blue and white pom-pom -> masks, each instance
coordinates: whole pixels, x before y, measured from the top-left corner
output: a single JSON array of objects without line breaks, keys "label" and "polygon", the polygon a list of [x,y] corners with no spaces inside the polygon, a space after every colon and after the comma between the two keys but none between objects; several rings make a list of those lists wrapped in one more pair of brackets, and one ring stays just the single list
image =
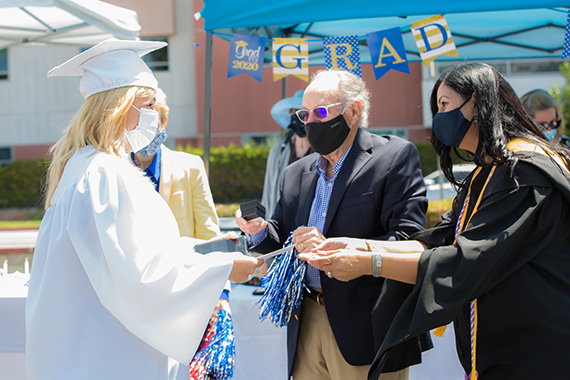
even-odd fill
[{"label": "blue and white pom-pom", "polygon": [[235,359],[235,344],[233,324],[231,315],[221,308],[214,322],[210,322],[197,352],[194,356],[189,367],[190,375],[190,379],[195,380],[227,380],[232,378],[233,374]]},{"label": "blue and white pom-pom", "polygon": [[[274,259],[267,273],[262,277],[260,286],[264,288],[265,292],[259,302],[260,308],[259,318],[263,322],[267,317],[276,327],[282,327],[288,324],[294,309],[298,307],[301,301],[305,274],[307,267],[307,263],[297,257],[297,250],[295,249],[282,254]],[[284,247],[292,245],[292,232],[284,244]]]}]

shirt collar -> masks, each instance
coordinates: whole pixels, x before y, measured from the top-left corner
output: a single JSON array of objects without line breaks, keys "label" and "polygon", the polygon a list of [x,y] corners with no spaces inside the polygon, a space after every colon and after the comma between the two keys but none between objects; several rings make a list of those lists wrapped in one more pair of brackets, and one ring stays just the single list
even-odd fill
[{"label": "shirt collar", "polygon": [[[326,170],[328,161],[320,154],[315,163],[315,167],[317,172],[320,176],[326,176]],[[337,162],[333,167],[333,171],[334,177],[329,180],[334,180],[338,174],[344,162],[352,147],[352,144],[345,153]]]},{"label": "shirt collar", "polygon": [[[147,176],[151,176],[154,177],[156,183],[158,182],[160,178],[161,168],[161,146],[159,146],[151,164],[145,169],[143,170]],[[134,164],[134,153],[131,153],[131,159]]]}]

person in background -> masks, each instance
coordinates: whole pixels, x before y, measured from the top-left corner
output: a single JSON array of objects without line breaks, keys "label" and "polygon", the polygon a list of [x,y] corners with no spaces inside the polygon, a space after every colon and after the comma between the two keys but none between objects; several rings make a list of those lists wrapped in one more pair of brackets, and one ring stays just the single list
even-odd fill
[{"label": "person in background", "polygon": [[[330,70],[318,72],[304,91],[302,109],[297,111],[297,116],[304,123],[308,140],[314,153],[291,164],[283,172],[279,202],[270,220],[255,220],[247,221],[236,211],[236,222],[256,252],[266,253],[282,247],[289,235],[293,231],[292,240],[298,252],[307,252],[316,247],[327,237],[342,236],[347,233],[351,236],[371,239],[394,240],[407,239],[412,233],[425,229],[427,204],[426,191],[419,163],[419,155],[414,144],[394,136],[378,136],[367,131],[370,102],[370,94],[364,81],[348,71]],[[340,380],[365,378],[375,353],[371,311],[382,291],[384,280],[370,276],[363,276],[348,283],[338,281],[309,266],[304,284],[306,289],[300,307],[290,319],[288,327],[288,359],[294,380]],[[402,348],[401,355],[392,356],[390,371],[382,379],[408,379],[408,366],[421,361],[421,347],[418,339]],[[392,289],[393,304],[384,310],[384,317],[391,320],[392,310],[397,308],[410,290],[409,285]]]},{"label": "person in background", "polygon": [[149,180],[127,160],[128,153],[146,147],[157,133],[158,113],[155,109],[157,80],[140,57],[167,44],[160,42],[108,39],[83,52],[50,71],[47,76],[80,76],[80,91],[85,100],[58,141],[51,150],[53,156],[48,172],[45,213],[38,233],[26,307],[26,354],[27,376],[29,380],[122,379],[155,380],[188,379],[189,373],[179,372],[180,364],[188,364],[196,351],[213,310],[227,280],[241,281],[247,278],[261,262],[237,253],[214,253],[203,255],[193,252],[193,247],[204,240],[181,237],[173,214]]},{"label": "person in background", "polygon": [[204,165],[201,157],[183,152],[171,150],[163,144],[167,137],[166,129],[169,115],[169,110],[165,93],[159,87],[155,107],[159,114],[159,125],[158,130],[151,143],[137,152],[131,152],[131,160],[138,167],[150,178],[159,194],[165,199],[175,216],[177,221],[181,236],[185,236],[202,239],[209,239],[221,234],[219,222]]},{"label": "person in background", "polygon": [[[199,156],[171,150],[163,144],[167,137],[166,129],[169,116],[169,108],[166,95],[162,89],[158,88],[156,94],[156,101],[154,106],[159,115],[159,125],[155,136],[149,144],[137,152],[131,152],[130,157],[132,162],[152,181],[156,190],[165,200],[175,216],[181,236],[202,239],[210,239],[221,235],[218,223],[218,218],[203,161]],[[231,314],[231,309],[229,303],[229,295],[231,288],[231,284],[228,280],[211,317],[212,322],[216,319],[220,308]],[[188,371],[181,366],[179,371]]]},{"label": "person in background", "polygon": [[570,148],[570,140],[567,136],[563,135],[565,123],[562,111],[560,106],[552,96],[546,91],[542,89],[536,89],[524,94],[521,98],[521,102],[531,117],[533,117],[537,124],[543,128],[543,132],[549,141],[558,142]]},{"label": "person in background", "polygon": [[480,63],[468,63],[452,67],[436,81],[431,97],[433,120],[432,142],[448,179],[453,180],[451,150],[457,148],[471,152],[477,169],[469,175],[455,200],[451,211],[443,215],[441,222],[433,228],[412,235],[408,241],[385,242],[346,238],[330,239],[310,253],[301,254],[301,258],[339,280],[348,281],[372,274],[401,282],[416,284],[390,325],[379,318],[389,299],[381,296],[374,312],[374,329],[385,331],[368,379],[377,379],[398,344],[439,326],[453,322],[457,343],[457,353],[469,380],[537,379],[554,380],[567,378],[570,358],[570,217],[570,151],[560,144],[546,140],[541,128],[528,114],[504,77],[491,66]]},{"label": "person in background", "polygon": [[272,146],[268,155],[261,202],[264,206],[268,217],[272,215],[279,198],[279,186],[283,171],[288,165],[309,154],[312,153],[306,135],[304,126],[295,114],[296,111],[301,108],[303,96],[303,91],[297,91],[293,97],[285,98],[277,102],[271,109],[271,116],[282,128],[286,130],[284,139]]}]

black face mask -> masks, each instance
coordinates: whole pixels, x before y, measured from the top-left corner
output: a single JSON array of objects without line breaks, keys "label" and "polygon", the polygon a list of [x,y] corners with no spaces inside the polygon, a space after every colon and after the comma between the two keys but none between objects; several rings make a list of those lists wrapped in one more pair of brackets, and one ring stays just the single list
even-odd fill
[{"label": "black face mask", "polygon": [[306,136],[305,126],[304,125],[299,119],[296,114],[292,114],[294,115],[291,115],[291,120],[288,128],[293,128],[297,136],[301,137],[302,138]]},{"label": "black face mask", "polygon": [[473,120],[469,121],[463,115],[460,110],[471,98],[470,97],[456,109],[446,112],[439,112],[434,115],[432,126],[435,136],[446,146],[458,148],[461,142],[472,124]]},{"label": "black face mask", "polygon": [[339,148],[349,135],[350,129],[343,115],[342,114],[328,121],[322,122],[313,122],[304,124],[308,140],[312,150],[322,155],[327,155]]}]

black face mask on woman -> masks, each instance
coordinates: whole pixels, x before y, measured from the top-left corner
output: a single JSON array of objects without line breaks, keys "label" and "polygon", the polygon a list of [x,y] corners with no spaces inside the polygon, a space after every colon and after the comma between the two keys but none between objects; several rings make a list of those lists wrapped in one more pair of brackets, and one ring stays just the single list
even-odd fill
[{"label": "black face mask on woman", "polygon": [[307,136],[307,138],[312,150],[322,155],[327,155],[339,148],[349,135],[350,129],[343,115],[341,113],[340,115],[330,120],[323,122],[313,122],[305,124],[305,129]]},{"label": "black face mask on woman", "polygon": [[469,121],[463,115],[460,110],[471,98],[470,96],[468,99],[455,109],[447,112],[439,112],[434,115],[432,126],[435,136],[446,146],[458,148],[461,142],[472,124],[473,120]]}]

